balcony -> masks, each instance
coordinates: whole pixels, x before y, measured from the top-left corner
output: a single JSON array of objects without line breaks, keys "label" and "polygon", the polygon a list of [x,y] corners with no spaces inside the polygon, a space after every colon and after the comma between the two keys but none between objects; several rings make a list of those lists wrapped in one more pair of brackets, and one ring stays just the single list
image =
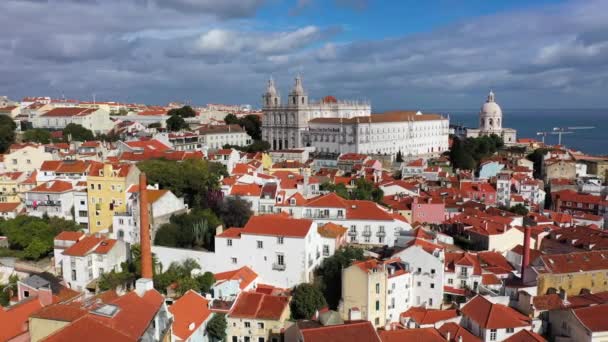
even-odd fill
[{"label": "balcony", "polygon": [[[31,207],[50,206],[61,206],[61,201],[55,200],[47,200],[45,201],[28,201],[26,204],[27,207]],[[34,204],[35,202],[35,206]]]},{"label": "balcony", "polygon": [[284,264],[273,263],[272,268],[274,270],[281,271],[285,271],[286,269],[286,265]]},{"label": "balcony", "polygon": [[379,237],[384,237],[386,236],[386,232],[384,231],[380,231],[376,233],[376,236]]},{"label": "balcony", "polygon": [[370,231],[364,231],[362,235],[365,237],[370,237],[372,234],[372,232]]},{"label": "balcony", "polygon": [[348,233],[349,236],[357,236],[357,231],[355,230],[349,230]]}]

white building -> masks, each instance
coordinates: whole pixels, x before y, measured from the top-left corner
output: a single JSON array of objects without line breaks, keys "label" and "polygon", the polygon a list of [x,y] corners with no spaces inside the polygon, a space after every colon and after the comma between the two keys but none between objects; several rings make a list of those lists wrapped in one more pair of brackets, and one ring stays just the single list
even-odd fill
[{"label": "white building", "polygon": [[272,150],[279,150],[304,147],[303,134],[309,127],[309,121],[316,118],[344,118],[348,119],[357,116],[369,116],[371,112],[371,106],[368,102],[352,101],[338,101],[334,98],[329,96],[318,102],[309,102],[308,96],[303,87],[301,77],[297,76],[295,80],[295,85],[290,93],[286,104],[282,103],[280,95],[277,91],[273,79],[269,80],[267,89],[263,96],[263,116],[262,128],[263,140],[270,142]]},{"label": "white building", "polygon": [[426,156],[437,155],[448,150],[449,120],[438,114],[424,114],[412,111],[401,111],[349,118],[323,117],[310,120],[308,130],[301,135],[305,145],[315,147],[319,152],[340,153],[386,154],[395,156],[400,150],[403,156]]},{"label": "white building", "polygon": [[406,267],[411,272],[412,284],[410,298],[410,306],[424,306],[427,308],[440,308],[443,301],[444,289],[444,263],[445,257],[443,247],[419,238],[416,238],[409,242],[405,249],[395,254],[394,257],[398,257],[405,263]]},{"label": "white building", "polygon": [[36,144],[31,144],[12,144],[9,152],[4,155],[4,168],[6,171],[31,173],[40,167],[44,161],[53,159],[53,155],[50,153],[45,151],[44,145]]},{"label": "white building", "polygon": [[88,230],[88,198],[86,189],[82,189],[74,192],[74,212],[75,220],[79,225],[81,227]]},{"label": "white building", "polygon": [[306,201],[298,203],[297,199],[292,202],[291,198],[275,205],[276,210],[290,214],[297,218],[313,219],[319,225],[331,222],[348,228],[347,238],[350,243],[373,245],[384,245],[393,246],[400,231],[411,230],[411,227],[401,215],[391,212],[372,201],[354,200],[346,200],[333,193],[329,193]]},{"label": "white building", "polygon": [[80,125],[87,129],[88,129],[95,133],[106,133],[113,128],[114,124],[110,119],[110,113],[101,109],[72,107],[57,107],[39,116],[34,118],[32,124],[34,128],[40,128],[56,130],[61,130],[71,123]]},{"label": "white building", "polygon": [[208,126],[203,126],[198,129],[199,141],[209,149],[211,150],[220,149],[225,145],[246,146],[252,143],[252,139],[243,128],[238,125],[206,125]]},{"label": "white building", "polygon": [[[157,229],[162,225],[169,222],[170,216],[187,213],[188,208],[183,199],[176,196],[170,191],[165,189],[159,190],[157,186],[148,186],[148,201],[150,205],[149,211],[150,215],[151,236],[153,241]],[[140,242],[139,209],[139,191],[137,186],[133,185],[127,191],[126,206],[127,210],[123,212],[114,213],[113,222],[112,237],[130,244],[137,244]],[[216,227],[209,227],[213,229]]]},{"label": "white building", "polygon": [[25,193],[25,201],[27,214],[31,216],[42,217],[46,214],[51,217],[58,217],[67,220],[72,220],[74,217],[74,194],[76,190],[70,182],[58,180],[44,183],[30,190]]},{"label": "white building", "polygon": [[264,283],[285,288],[291,287],[304,282],[310,282],[313,277],[313,272],[321,263],[325,256],[322,255],[322,240],[317,230],[317,225],[313,220],[289,218],[283,215],[252,216],[244,228],[230,228],[215,237],[214,269],[227,270],[248,266],[258,274]]},{"label": "white building", "polygon": [[508,145],[517,143],[516,134],[516,130],[509,128],[503,128],[503,116],[501,107],[495,102],[495,96],[491,90],[487,98],[486,102],[483,104],[479,113],[479,129],[466,129],[466,137],[474,137],[485,136],[494,134],[502,138],[504,143]]},{"label": "white building", "polygon": [[[124,242],[112,239],[108,239],[91,235],[84,237],[62,252],[63,257],[60,258],[63,277],[69,287],[78,291],[84,291],[91,282],[96,279],[102,274],[114,270],[118,272],[121,271],[121,263],[127,262],[127,249]],[[59,266],[56,258],[56,267]]]}]

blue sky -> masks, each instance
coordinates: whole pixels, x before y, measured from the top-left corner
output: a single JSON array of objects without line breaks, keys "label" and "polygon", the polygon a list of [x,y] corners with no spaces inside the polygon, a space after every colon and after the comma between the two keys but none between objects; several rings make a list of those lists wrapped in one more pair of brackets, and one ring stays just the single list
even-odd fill
[{"label": "blue sky", "polygon": [[190,101],[195,104],[224,102],[259,104],[266,80],[272,75],[284,96],[289,92],[296,74],[302,72],[305,86],[312,99],[331,94],[341,98],[372,100],[373,110],[443,108],[450,109],[478,107],[491,87],[504,108],[608,108],[608,0],[512,0],[508,1],[454,0],[417,1],[355,0],[2,0],[0,6],[0,94],[18,98],[28,95],[64,96],[89,100],[95,92],[97,99],[159,104],[174,101]]}]

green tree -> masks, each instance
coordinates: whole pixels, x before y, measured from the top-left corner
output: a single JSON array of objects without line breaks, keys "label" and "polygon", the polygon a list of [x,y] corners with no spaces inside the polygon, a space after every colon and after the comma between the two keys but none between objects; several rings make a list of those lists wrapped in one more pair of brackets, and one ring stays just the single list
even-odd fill
[{"label": "green tree", "polygon": [[187,105],[180,108],[178,108],[170,109],[167,114],[170,116],[178,116],[182,118],[186,118],[195,117],[197,113],[193,110],[191,106]]},{"label": "green tree", "polygon": [[249,219],[253,214],[251,207],[251,203],[237,196],[238,197],[229,197],[225,198],[223,202],[217,210],[218,214],[220,218],[224,223],[225,227],[243,227],[247,223]]},{"label": "green tree", "polygon": [[52,138],[50,131],[43,129],[35,128],[37,129],[30,129],[24,132],[24,136],[23,137],[24,141],[29,142],[33,142],[37,143],[46,144],[50,143]]},{"label": "green tree", "polygon": [[157,129],[162,127],[161,123],[159,122],[155,122],[150,124],[146,127],[149,128],[155,128]]},{"label": "green tree", "polygon": [[163,160],[150,160],[141,162],[137,164],[138,168],[147,174],[150,183],[155,183],[159,184],[161,188],[171,190],[177,197],[184,197],[186,202],[190,208],[205,208],[209,207],[209,201],[220,189],[220,185],[219,181],[220,177],[228,175],[225,168],[222,164],[201,160],[188,159],[182,162],[178,162]]},{"label": "green tree", "polygon": [[17,294],[18,288],[17,284],[19,280],[18,276],[15,274],[9,276],[9,280],[7,284],[0,284],[0,306],[7,307],[10,305],[10,299],[12,296]]},{"label": "green tree", "polygon": [[94,140],[95,137],[92,131],[78,124],[70,123],[63,130],[63,137],[69,141],[79,141],[81,142]]},{"label": "green tree", "polygon": [[206,327],[206,331],[211,337],[215,341],[222,341],[226,338],[227,324],[225,314],[221,314],[215,313],[208,323]]},{"label": "green tree", "polygon": [[33,260],[37,260],[48,253],[49,251],[48,245],[39,238],[34,238],[28,246],[24,249],[25,254],[24,255],[26,259]]},{"label": "green tree", "polygon": [[172,223],[168,223],[160,226],[155,236],[154,243],[155,245],[171,247],[178,247],[177,240],[180,228],[177,224]]},{"label": "green tree", "polygon": [[14,121],[8,116],[4,115],[0,115],[0,154],[5,153],[9,150],[10,145],[15,142],[15,135],[16,125]]},{"label": "green tree", "polygon": [[189,276],[188,277],[184,277],[177,280],[177,284],[176,291],[179,296],[183,296],[187,291],[192,290],[196,291],[197,293],[199,290],[199,284],[197,280]]},{"label": "green tree", "polygon": [[509,211],[518,215],[525,216],[527,215],[529,211],[528,210],[523,204],[518,204],[514,206],[513,205],[510,209],[509,207]]},{"label": "green tree", "polygon": [[253,140],[261,140],[262,138],[261,125],[261,121],[258,115],[249,114],[239,120],[240,126],[244,128],[249,136],[250,135]]},{"label": "green tree", "polygon": [[168,131],[178,131],[189,128],[189,126],[181,116],[177,115],[172,115],[166,122]]},{"label": "green tree", "polygon": [[330,183],[328,182],[324,182],[319,188],[323,191],[328,191],[336,193],[339,196],[345,199],[350,199],[350,195],[345,185],[341,183],[337,184]]},{"label": "green tree", "polygon": [[198,283],[198,287],[200,291],[204,293],[208,293],[215,282],[216,281],[213,273],[209,272],[205,272],[204,274],[200,275],[195,278]]},{"label": "green tree", "polygon": [[319,285],[330,308],[336,308],[341,297],[342,277],[342,269],[351,265],[354,260],[364,260],[364,252],[361,248],[350,246],[346,247],[336,251],[334,255],[323,260],[321,265],[316,272],[318,276],[317,280]]},{"label": "green tree", "polygon": [[326,306],[327,304],[322,292],[317,286],[310,284],[304,283],[295,287],[292,293],[292,298],[290,304],[292,315],[294,319],[311,319],[316,311]]},{"label": "green tree", "polygon": [[527,156],[527,159],[533,162],[533,174],[534,178],[542,178],[542,171],[541,173],[542,164],[544,157],[544,156],[548,151],[548,149],[544,148],[535,149],[532,153]]},{"label": "green tree", "polygon": [[238,117],[234,114],[230,113],[231,114],[226,115],[224,119],[224,122],[228,125],[236,124],[240,124]]},{"label": "green tree", "polygon": [[233,149],[241,151],[250,153],[261,152],[265,152],[271,149],[270,143],[264,140],[254,140],[250,145],[242,146],[226,144],[222,147],[225,149]]},{"label": "green tree", "polygon": [[399,150],[396,155],[396,162],[399,162],[400,163],[404,161],[403,159],[402,152]]}]

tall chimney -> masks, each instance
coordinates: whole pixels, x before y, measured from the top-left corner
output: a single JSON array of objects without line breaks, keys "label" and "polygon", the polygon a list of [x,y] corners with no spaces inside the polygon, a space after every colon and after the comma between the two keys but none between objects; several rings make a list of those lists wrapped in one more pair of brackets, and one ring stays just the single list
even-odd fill
[{"label": "tall chimney", "polygon": [[153,279],[152,260],[151,247],[149,209],[148,203],[146,174],[141,171],[139,178],[140,215],[140,232],[141,262],[142,278],[149,279]]},{"label": "tall chimney", "polygon": [[529,266],[530,260],[530,248],[531,228],[529,227],[525,227],[524,230],[524,234],[523,253],[522,258],[521,275],[522,283],[525,283],[524,276],[525,269]]}]

